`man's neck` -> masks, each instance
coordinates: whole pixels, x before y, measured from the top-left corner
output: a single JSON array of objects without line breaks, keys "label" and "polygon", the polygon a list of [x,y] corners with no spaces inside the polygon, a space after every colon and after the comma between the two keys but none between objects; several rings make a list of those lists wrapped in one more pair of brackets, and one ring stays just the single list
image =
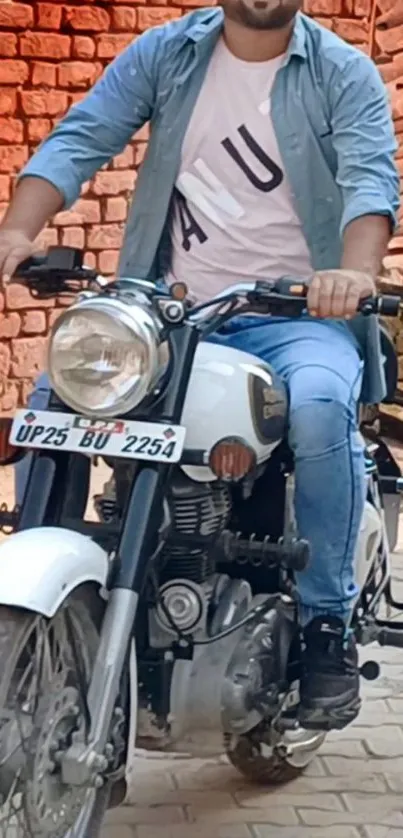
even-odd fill
[{"label": "man's neck", "polygon": [[236,57],[244,61],[258,62],[268,61],[277,57],[285,53],[289,44],[294,28],[295,20],[291,22],[288,26],[282,29],[267,31],[254,30],[246,27],[232,20],[225,18],[223,35],[226,44],[231,53]]}]

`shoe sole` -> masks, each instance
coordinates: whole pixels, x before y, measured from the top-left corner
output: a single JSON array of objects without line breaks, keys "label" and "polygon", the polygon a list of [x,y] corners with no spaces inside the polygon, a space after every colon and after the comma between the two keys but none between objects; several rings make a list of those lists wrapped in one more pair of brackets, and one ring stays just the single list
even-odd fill
[{"label": "shoe sole", "polygon": [[309,705],[300,705],[298,712],[298,720],[300,724],[304,729],[325,731],[336,730],[342,730],[354,721],[357,717],[361,708],[361,699],[356,696],[348,702],[338,707],[328,707],[324,706],[320,707],[316,705],[309,707]]}]

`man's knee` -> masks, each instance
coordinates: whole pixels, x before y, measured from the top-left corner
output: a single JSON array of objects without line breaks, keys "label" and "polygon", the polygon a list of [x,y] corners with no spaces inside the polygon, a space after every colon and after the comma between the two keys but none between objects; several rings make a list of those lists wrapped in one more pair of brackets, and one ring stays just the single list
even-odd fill
[{"label": "man's knee", "polygon": [[28,402],[28,406],[37,410],[46,409],[49,403],[50,389],[50,384],[49,379],[46,373],[42,373],[35,382],[34,388],[29,397]]},{"label": "man's knee", "polygon": [[[50,383],[47,374],[43,373],[38,378],[35,383],[34,388],[28,399],[28,406],[34,410],[42,410],[48,407],[50,392]],[[29,474],[32,458],[32,453],[30,452],[15,464],[15,493],[16,503],[21,506],[24,496]]]},{"label": "man's knee", "polygon": [[317,367],[310,380],[309,371],[305,371],[306,385],[295,388],[291,395],[291,404],[289,426],[289,443],[296,457],[319,457],[342,446],[346,441],[350,432],[356,421],[356,401],[351,391],[337,374],[324,368],[319,375]]}]

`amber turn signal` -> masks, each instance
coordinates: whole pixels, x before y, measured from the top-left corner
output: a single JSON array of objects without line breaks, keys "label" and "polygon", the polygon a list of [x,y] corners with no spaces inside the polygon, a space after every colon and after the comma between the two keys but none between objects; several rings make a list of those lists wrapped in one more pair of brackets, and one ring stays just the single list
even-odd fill
[{"label": "amber turn signal", "polygon": [[12,418],[5,417],[0,419],[0,466],[9,465],[19,460],[26,452],[24,449],[11,445],[9,441],[10,434],[12,423]]},{"label": "amber turn signal", "polygon": [[254,468],[256,464],[256,455],[254,450],[245,442],[241,439],[236,437],[228,437],[219,441],[213,448],[210,453],[209,460],[209,467],[216,477],[226,482],[239,481],[248,475]]},{"label": "amber turn signal", "polygon": [[170,293],[173,300],[181,302],[185,300],[188,294],[188,289],[185,283],[176,281],[170,287]]}]

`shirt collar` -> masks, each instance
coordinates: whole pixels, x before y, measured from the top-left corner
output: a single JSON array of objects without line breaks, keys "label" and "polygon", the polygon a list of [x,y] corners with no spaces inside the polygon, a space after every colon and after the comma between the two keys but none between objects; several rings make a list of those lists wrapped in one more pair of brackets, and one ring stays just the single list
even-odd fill
[{"label": "shirt collar", "polygon": [[306,40],[306,30],[304,22],[304,15],[297,13],[293,33],[287,52],[286,64],[292,56],[297,56],[303,59],[307,59]]}]

